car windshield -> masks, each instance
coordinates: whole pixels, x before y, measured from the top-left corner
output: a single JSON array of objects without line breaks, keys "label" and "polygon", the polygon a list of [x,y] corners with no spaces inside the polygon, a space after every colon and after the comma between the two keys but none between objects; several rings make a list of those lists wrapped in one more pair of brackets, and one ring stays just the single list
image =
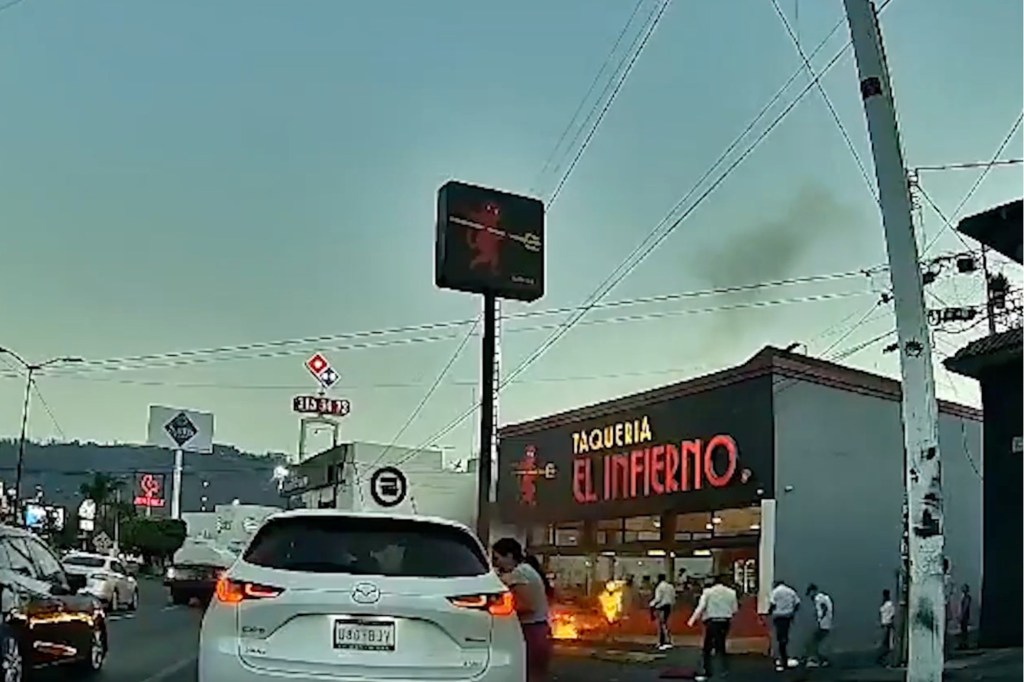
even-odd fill
[{"label": "car windshield", "polygon": [[306,572],[413,577],[460,577],[481,575],[489,572],[488,564],[477,542],[463,530],[447,525],[413,520],[355,517],[297,517],[272,520],[258,532],[242,558],[248,563],[275,569]]},{"label": "car windshield", "polygon": [[92,568],[102,568],[105,564],[105,560],[101,558],[85,556],[68,556],[63,561],[64,564],[68,566],[76,566]]}]

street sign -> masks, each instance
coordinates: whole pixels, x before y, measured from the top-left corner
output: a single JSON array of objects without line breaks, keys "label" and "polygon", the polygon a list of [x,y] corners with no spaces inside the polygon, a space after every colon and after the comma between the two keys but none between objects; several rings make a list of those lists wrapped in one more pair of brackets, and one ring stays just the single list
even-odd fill
[{"label": "street sign", "polygon": [[437,287],[533,302],[544,295],[545,256],[544,252],[545,208],[540,200],[450,180],[439,189],[435,246],[435,283]]},{"label": "street sign", "polygon": [[309,414],[326,415],[340,417],[347,416],[351,410],[351,403],[346,399],[340,399],[330,398],[323,396],[312,396],[307,395],[293,397],[293,411],[302,414]]},{"label": "street sign", "polygon": [[94,535],[92,541],[94,547],[99,554],[107,554],[113,547],[113,543],[110,537],[103,531],[100,531]]},{"label": "street sign", "polygon": [[320,353],[316,353],[307,360],[305,364],[307,369],[324,389],[330,388],[340,379],[340,375],[333,369],[325,357]]},{"label": "street sign", "polygon": [[401,504],[406,498],[408,491],[408,483],[404,474],[397,468],[388,466],[376,470],[370,478],[370,490],[373,500],[381,507],[389,508]]},{"label": "street sign", "polygon": [[192,410],[159,406],[149,406],[148,445],[166,449],[205,454],[212,454],[213,424],[213,414]]}]

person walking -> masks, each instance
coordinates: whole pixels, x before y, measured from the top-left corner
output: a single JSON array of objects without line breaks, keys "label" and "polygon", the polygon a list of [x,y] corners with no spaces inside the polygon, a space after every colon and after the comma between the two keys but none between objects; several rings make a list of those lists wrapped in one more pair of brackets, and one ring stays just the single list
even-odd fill
[{"label": "person walking", "polygon": [[657,580],[652,599],[649,606],[656,620],[658,631],[658,649],[663,651],[672,648],[672,642],[669,621],[676,597],[675,587],[668,582],[666,574],[659,574]]},{"label": "person walking", "polygon": [[789,651],[788,647],[792,623],[800,605],[800,599],[796,591],[782,580],[776,580],[769,599],[769,614],[772,618],[777,647],[776,672],[782,672],[799,664],[797,660],[789,658]]},{"label": "person walking", "polygon": [[876,662],[880,665],[888,667],[892,664],[891,658],[894,642],[896,609],[892,599],[890,590],[886,589],[882,593],[882,603],[879,609],[879,620],[881,631],[881,637]]},{"label": "person walking", "polygon": [[957,645],[960,650],[965,650],[969,648],[969,640],[970,624],[972,605],[972,598],[968,584],[964,584],[961,589],[961,593],[957,619],[959,628]]},{"label": "person walking", "polygon": [[728,673],[728,659],[726,644],[732,619],[738,611],[738,599],[736,591],[727,585],[722,576],[716,576],[711,585],[703,590],[696,607],[688,622],[691,628],[699,618],[704,624],[704,633],[702,651],[702,673],[695,678],[699,681],[708,679],[713,675],[712,663],[713,655],[717,653],[720,659],[723,673]]},{"label": "person walking", "polygon": [[823,651],[824,645],[831,631],[833,623],[833,602],[830,596],[818,588],[816,584],[811,583],[808,587],[806,593],[814,605],[816,627],[810,638],[806,659],[807,667],[827,666],[829,662]]},{"label": "person walking", "polygon": [[527,682],[542,682],[547,679],[552,651],[551,629],[548,621],[549,611],[548,597],[552,590],[547,578],[529,562],[519,542],[513,538],[501,538],[492,547],[493,562],[503,581],[511,590],[526,644]]}]

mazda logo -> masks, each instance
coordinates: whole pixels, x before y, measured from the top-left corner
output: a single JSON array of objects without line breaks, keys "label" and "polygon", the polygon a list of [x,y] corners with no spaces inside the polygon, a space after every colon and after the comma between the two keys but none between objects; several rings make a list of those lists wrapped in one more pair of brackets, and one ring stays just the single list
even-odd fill
[{"label": "mazda logo", "polygon": [[354,602],[361,604],[373,604],[380,600],[381,594],[379,588],[375,585],[368,583],[360,583],[355,586],[352,591],[352,598]]}]

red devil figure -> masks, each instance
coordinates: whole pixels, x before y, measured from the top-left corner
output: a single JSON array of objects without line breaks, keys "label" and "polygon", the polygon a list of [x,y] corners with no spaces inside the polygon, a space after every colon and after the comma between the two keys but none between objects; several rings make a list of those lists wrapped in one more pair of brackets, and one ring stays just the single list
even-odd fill
[{"label": "red devil figure", "polygon": [[467,218],[480,227],[468,229],[466,234],[467,242],[474,255],[469,265],[472,270],[481,267],[489,267],[493,275],[500,272],[500,249],[503,237],[498,230],[498,226],[500,219],[500,207],[493,203],[487,203],[468,213]]}]

